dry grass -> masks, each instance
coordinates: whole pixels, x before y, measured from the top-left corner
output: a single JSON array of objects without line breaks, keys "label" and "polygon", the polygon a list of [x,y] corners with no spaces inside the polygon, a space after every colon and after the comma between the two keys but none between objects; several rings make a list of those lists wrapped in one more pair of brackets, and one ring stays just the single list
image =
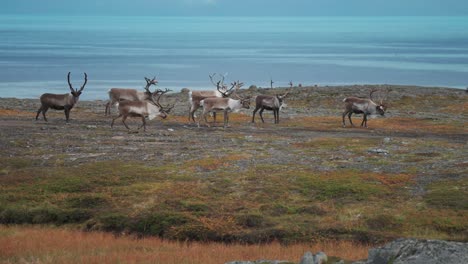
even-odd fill
[{"label": "dry grass", "polygon": [[356,260],[366,258],[370,246],[360,245],[346,241],[332,241],[307,244],[282,245],[278,243],[273,243],[261,245],[250,245],[211,243],[194,243],[166,241],[155,238],[136,239],[128,236],[117,237],[106,233],[87,233],[63,229],[34,227],[10,227],[0,226],[0,262],[5,263],[159,263],[170,264],[193,263],[216,264],[237,260],[275,259],[297,262],[306,251],[324,251],[330,256],[336,256],[349,260]]},{"label": "dry grass", "polygon": [[34,113],[25,111],[18,110],[6,109],[0,109],[0,116],[5,117],[16,117],[20,116],[24,117],[28,116],[30,117],[34,116]]}]

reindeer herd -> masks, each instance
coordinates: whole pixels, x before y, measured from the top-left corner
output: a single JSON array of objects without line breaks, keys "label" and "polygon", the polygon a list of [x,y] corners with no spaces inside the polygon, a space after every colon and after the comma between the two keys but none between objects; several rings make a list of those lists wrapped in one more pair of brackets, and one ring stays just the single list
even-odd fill
[{"label": "reindeer herd", "polygon": [[[140,117],[143,123],[137,128],[146,130],[146,118],[151,120],[158,116],[164,120],[175,105],[160,105],[161,96],[171,91],[167,89],[163,90],[159,89],[149,90],[152,85],[156,86],[158,82],[155,77],[151,79],[145,77],[146,85],[143,92],[135,89],[113,88],[108,91],[109,98],[105,110],[105,115],[111,115],[111,107],[117,107],[119,115],[112,119],[111,129],[116,119],[122,118],[122,122],[129,131],[129,127],[125,122],[128,117]],[[229,112],[236,112],[243,108],[249,110],[251,97],[242,97],[236,92],[243,86],[242,82],[234,81],[229,88],[224,82],[225,76],[221,75],[217,81],[214,73],[209,77],[216,90],[201,90],[189,91],[189,111],[188,120],[198,124],[198,128],[203,118],[206,126],[210,127],[207,117],[211,112],[216,123],[216,112],[224,112],[224,128],[228,127],[229,117]],[[87,74],[84,72],[84,84],[78,89],[74,89],[70,81],[70,71],[67,76],[70,94],[57,94],[45,93],[40,96],[41,105],[36,114],[36,121],[41,112],[45,121],[47,121],[46,114],[49,108],[57,110],[64,110],[67,124],[69,120],[70,111],[78,101],[81,94],[87,82]],[[389,90],[386,91],[385,97],[377,104],[372,97],[377,90],[371,89],[368,99],[356,97],[348,97],[343,100],[345,109],[342,115],[342,124],[345,128],[345,119],[347,115],[350,123],[354,127],[351,118],[352,114],[363,114],[363,119],[360,127],[367,127],[367,116],[372,115],[384,115],[387,107],[384,102],[388,95]],[[279,123],[279,112],[284,105],[285,98],[292,91],[293,83],[289,82],[290,88],[284,95],[257,95],[255,99],[256,106],[253,112],[251,123],[255,123],[255,116],[258,110],[261,120],[265,123],[262,114],[264,110],[273,111],[275,125]],[[195,119],[195,113],[200,107],[204,108],[197,122]],[[273,88],[273,80],[270,87]]]}]

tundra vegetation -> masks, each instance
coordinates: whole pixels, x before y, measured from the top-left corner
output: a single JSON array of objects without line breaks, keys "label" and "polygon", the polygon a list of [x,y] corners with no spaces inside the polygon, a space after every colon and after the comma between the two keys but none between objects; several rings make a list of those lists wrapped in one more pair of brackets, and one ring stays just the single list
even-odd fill
[{"label": "tundra vegetation", "polygon": [[[388,95],[386,116],[370,120],[370,128],[342,127],[343,98],[354,96],[368,98],[371,86],[315,87],[295,87],[288,95],[288,108],[283,109],[281,123],[251,123],[252,109],[230,114],[230,128],[222,129],[222,123],[202,130],[187,121],[187,94],[173,93],[161,98],[168,104],[176,103],[167,119],[154,121],[146,133],[130,134],[124,130],[110,130],[108,117],[103,116],[104,101],[82,101],[74,108],[74,123],[66,125],[59,119],[60,113],[52,112],[50,122],[31,122],[40,103],[36,100],[0,99],[0,223],[7,225],[51,225],[89,231],[99,231],[134,235],[141,238],[156,237],[172,241],[230,242],[243,244],[278,243],[285,246],[300,243],[311,245],[325,241],[345,241],[359,249],[364,245],[373,246],[398,237],[409,237],[468,241],[467,120],[467,94],[461,89],[385,86],[393,90]],[[36,233],[36,228],[2,226],[0,232],[1,243],[17,234]],[[239,90],[241,96],[285,94],[286,89],[263,89]],[[0,261],[28,260],[28,253],[1,253]],[[54,237],[55,229],[41,229],[41,237]],[[343,255],[345,251],[330,254],[321,247],[328,254],[350,259],[362,258]],[[246,254],[229,259],[253,259]],[[55,255],[49,254],[33,261],[43,261]],[[273,120],[272,112],[266,112],[265,120]],[[13,248],[27,247],[28,243],[17,243]],[[264,259],[276,258],[265,253]],[[144,252],[148,246],[141,244]]]}]

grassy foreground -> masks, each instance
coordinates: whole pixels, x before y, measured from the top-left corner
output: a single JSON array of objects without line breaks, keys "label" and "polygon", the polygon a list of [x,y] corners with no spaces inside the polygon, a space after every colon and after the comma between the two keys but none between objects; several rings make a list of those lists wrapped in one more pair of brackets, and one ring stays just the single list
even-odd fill
[{"label": "grassy foreground", "polygon": [[235,260],[280,259],[297,263],[306,251],[325,251],[328,255],[338,256],[347,260],[356,260],[366,258],[368,247],[344,241],[336,241],[282,245],[277,242],[259,245],[223,244],[217,243],[181,242],[168,241],[155,238],[136,239],[128,236],[116,237],[108,233],[93,232],[89,233],[55,228],[23,227],[10,227],[0,226],[0,263],[7,263],[139,263],[184,264],[217,264]]}]

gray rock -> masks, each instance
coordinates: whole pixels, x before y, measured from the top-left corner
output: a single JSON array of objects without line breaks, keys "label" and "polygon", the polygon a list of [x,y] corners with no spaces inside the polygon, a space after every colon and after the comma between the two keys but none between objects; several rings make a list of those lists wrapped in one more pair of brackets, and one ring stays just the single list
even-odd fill
[{"label": "gray rock", "polygon": [[255,261],[235,261],[224,263],[227,264],[289,264],[292,262],[277,260],[257,260]]},{"label": "gray rock", "polygon": [[328,259],[327,255],[323,252],[316,252],[318,253],[314,255],[309,251],[303,255],[303,256],[299,264],[323,264],[327,263]]},{"label": "gray rock", "polygon": [[367,261],[363,262],[355,262],[353,263],[380,264],[385,264],[389,263],[396,264],[423,264],[468,263],[468,243],[453,242],[438,240],[399,239],[398,239],[380,248],[373,249],[369,250],[369,257]]},{"label": "gray rock", "polygon": [[301,259],[300,263],[298,264],[314,264],[314,255],[309,251],[305,253]]},{"label": "gray rock", "polygon": [[389,151],[388,150],[377,148],[379,149],[369,149],[368,151],[369,153],[373,153],[387,155],[389,154]]},{"label": "gray rock", "polygon": [[326,254],[323,252],[317,252],[315,256],[314,254],[314,262],[312,263],[317,264],[324,264],[328,262],[328,258]]}]

